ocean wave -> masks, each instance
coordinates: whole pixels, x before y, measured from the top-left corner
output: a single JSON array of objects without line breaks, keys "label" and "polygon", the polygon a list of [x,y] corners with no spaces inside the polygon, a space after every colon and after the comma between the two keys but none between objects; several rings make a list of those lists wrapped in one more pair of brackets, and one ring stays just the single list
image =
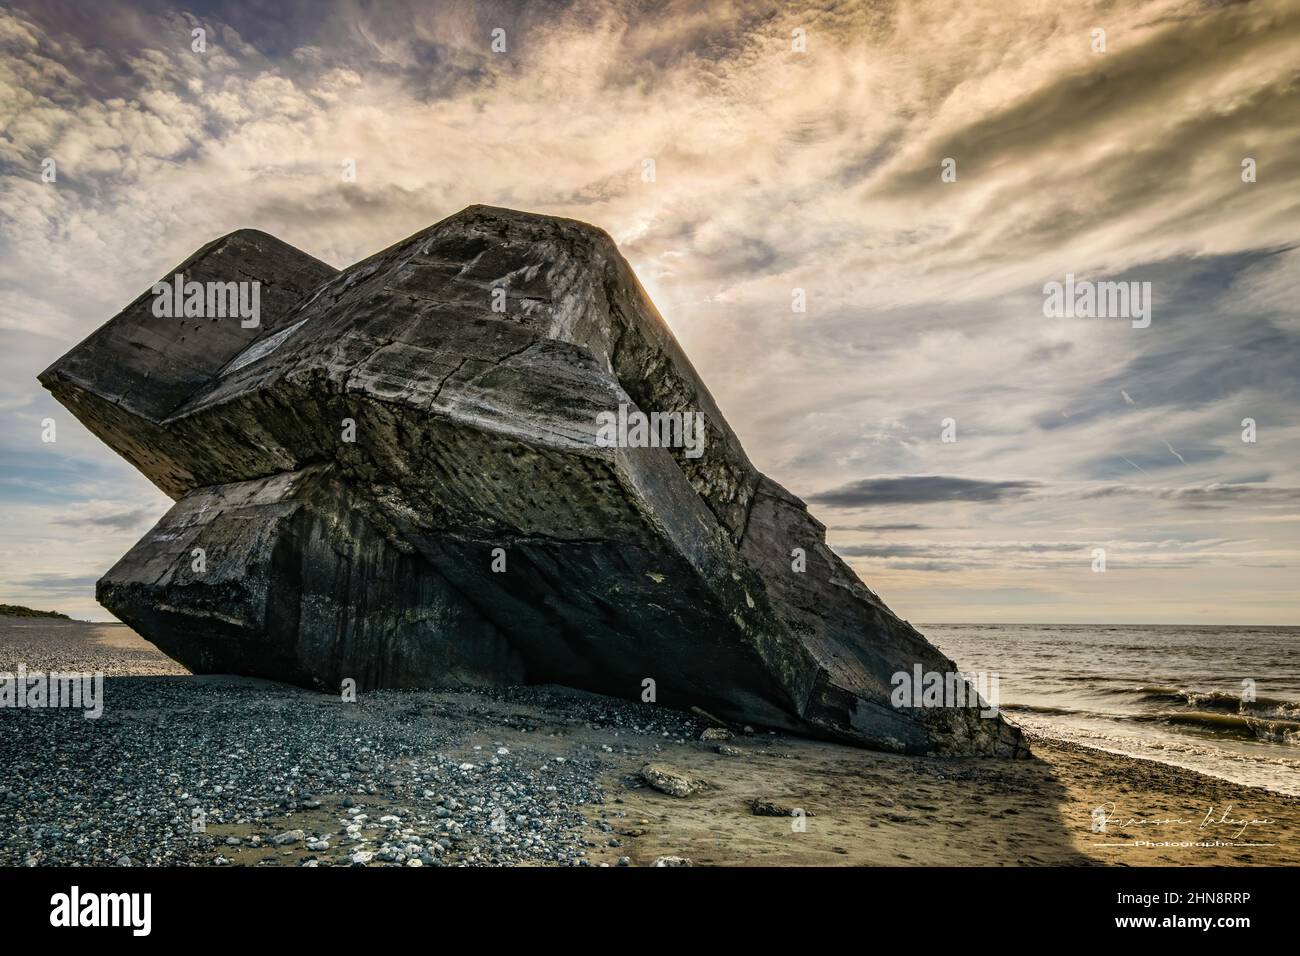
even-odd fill
[{"label": "ocean wave", "polygon": [[1241,695],[1216,691],[1206,692],[1174,687],[1147,686],[1137,688],[1135,692],[1141,700],[1151,702],[1178,703],[1198,711],[1213,711],[1259,718],[1287,721],[1300,720],[1300,702],[1278,698],[1258,697],[1251,701],[1242,700]]},{"label": "ocean wave", "polygon": [[1059,707],[1022,704],[1002,705],[998,708],[1003,711],[1015,713],[1025,713],[1049,715],[1072,715],[1107,716],[1092,711]]},{"label": "ocean wave", "polygon": [[1300,720],[1271,720],[1248,715],[1205,711],[1166,711],[1147,715],[1133,715],[1129,719],[1139,721],[1156,722],[1210,731],[1214,733],[1290,745],[1300,745]]},{"label": "ocean wave", "polygon": [[[1225,710],[1200,709],[1180,710],[1163,708],[1150,713],[1121,713],[1087,708],[1026,704],[1003,704],[999,708],[1006,713],[1050,718],[1057,717],[1078,717],[1117,723],[1162,724],[1176,730],[1207,733],[1219,736],[1274,743],[1289,746],[1300,746],[1300,720],[1249,713],[1228,712],[1224,703]],[[1147,695],[1149,700],[1185,700],[1181,695]]]}]

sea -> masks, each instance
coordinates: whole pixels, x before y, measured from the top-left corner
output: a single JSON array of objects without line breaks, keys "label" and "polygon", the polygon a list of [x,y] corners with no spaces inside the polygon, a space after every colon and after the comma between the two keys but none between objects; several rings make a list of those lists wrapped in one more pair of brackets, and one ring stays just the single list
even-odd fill
[{"label": "sea", "polygon": [[999,706],[1004,716],[1028,730],[1105,750],[1195,770],[1243,784],[1300,796],[1300,627],[1137,625],[972,625],[936,624],[916,626],[965,672],[998,673]]}]

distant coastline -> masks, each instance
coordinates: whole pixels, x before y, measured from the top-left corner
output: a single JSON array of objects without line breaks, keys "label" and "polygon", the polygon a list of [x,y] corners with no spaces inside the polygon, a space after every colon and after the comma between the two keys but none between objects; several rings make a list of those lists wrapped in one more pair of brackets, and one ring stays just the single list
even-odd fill
[{"label": "distant coastline", "polygon": [[71,620],[69,616],[60,612],[39,610],[20,605],[0,604],[0,617],[39,618],[48,619]]}]

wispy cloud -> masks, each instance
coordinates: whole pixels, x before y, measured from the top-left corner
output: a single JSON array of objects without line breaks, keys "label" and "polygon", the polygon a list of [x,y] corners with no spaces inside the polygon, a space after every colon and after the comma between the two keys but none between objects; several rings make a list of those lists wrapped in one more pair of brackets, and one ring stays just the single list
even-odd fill
[{"label": "wispy cloud", "polygon": [[143,507],[124,508],[119,504],[111,502],[89,501],[75,506],[63,513],[51,518],[52,524],[75,528],[108,528],[116,530],[129,530],[137,528],[156,519],[155,509]]}]

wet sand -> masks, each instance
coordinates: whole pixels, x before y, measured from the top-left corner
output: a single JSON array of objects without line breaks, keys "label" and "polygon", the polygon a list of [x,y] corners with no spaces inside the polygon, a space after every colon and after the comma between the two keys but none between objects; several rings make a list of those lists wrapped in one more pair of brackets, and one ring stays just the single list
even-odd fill
[{"label": "wet sand", "polygon": [[[1067,743],[1034,739],[1035,758],[1014,763],[888,756],[803,740],[784,739],[767,743],[736,743],[740,756],[724,757],[694,746],[667,755],[675,765],[713,785],[700,794],[677,799],[644,787],[621,793],[628,815],[622,827],[635,862],[647,862],[659,855],[679,855],[709,865],[1294,865],[1300,857],[1300,800],[1140,760],[1117,756]],[[749,807],[753,800],[806,811],[804,820],[755,815]],[[1107,816],[1104,832],[1093,832],[1093,810],[1101,805]],[[631,783],[626,774],[610,778],[609,793]],[[1227,846],[1150,846],[1145,843],[1196,844],[1211,840]]]}]

